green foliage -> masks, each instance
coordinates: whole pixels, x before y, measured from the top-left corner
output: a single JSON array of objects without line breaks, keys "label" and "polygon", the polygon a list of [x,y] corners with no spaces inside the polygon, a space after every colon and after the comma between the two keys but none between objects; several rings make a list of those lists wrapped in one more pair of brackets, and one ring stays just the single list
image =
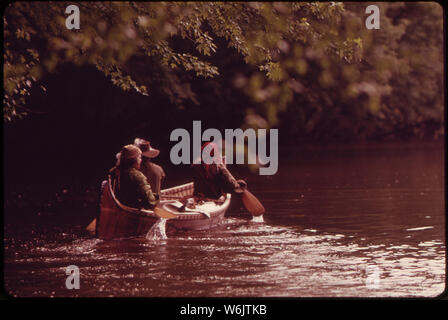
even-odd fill
[{"label": "green foliage", "polygon": [[[282,104],[279,99],[284,93],[273,99],[281,118],[278,125],[287,129],[289,135],[300,138],[304,137],[319,140],[345,140],[368,139],[405,138],[415,137],[440,138],[443,134],[443,24],[442,7],[433,3],[380,3],[381,23],[381,30],[369,30],[364,27],[365,12],[365,3],[346,3],[338,27],[331,27],[328,38],[314,43],[306,42],[300,48],[300,41],[291,46],[295,54],[282,57],[279,64],[289,76],[279,85],[288,86],[295,92],[293,100],[287,103],[286,112],[282,112]],[[291,79],[302,85],[291,86]],[[340,58],[335,59],[334,52]]]},{"label": "green foliage", "polygon": [[[383,138],[388,137],[440,137],[443,133],[443,41],[443,14],[442,7],[435,3],[380,3],[379,7],[381,13],[381,32],[368,32],[364,30],[362,35],[365,45],[363,57],[366,66],[361,70],[365,80],[376,93],[371,95],[367,103],[370,115],[363,124],[364,129],[370,131],[369,135]],[[364,8],[354,5],[347,8],[356,14]],[[361,93],[358,88],[358,98]]]},{"label": "green foliage", "polygon": [[[158,90],[180,109],[199,104],[209,93],[192,89],[199,80],[216,89],[216,100],[223,99],[219,95],[236,95],[242,91],[252,102],[244,107],[251,119],[253,112],[267,120],[266,126],[279,126],[291,137],[323,140],[368,138],[396,136],[397,130],[420,136],[442,134],[443,122],[442,58],[443,20],[441,7],[432,3],[380,3],[381,30],[365,29],[365,3],[310,2],[115,2],[20,2],[9,5],[4,16],[5,35],[4,46],[4,112],[6,121],[21,117],[32,111],[25,108],[30,87],[64,63],[93,64],[118,87],[151,96],[151,90]],[[81,30],[68,30],[65,26],[65,8],[72,3],[78,5],[81,12]],[[227,65],[215,59],[216,55],[232,57]],[[222,89],[222,83],[233,83],[233,88]],[[239,58],[245,65],[234,63]]]}]

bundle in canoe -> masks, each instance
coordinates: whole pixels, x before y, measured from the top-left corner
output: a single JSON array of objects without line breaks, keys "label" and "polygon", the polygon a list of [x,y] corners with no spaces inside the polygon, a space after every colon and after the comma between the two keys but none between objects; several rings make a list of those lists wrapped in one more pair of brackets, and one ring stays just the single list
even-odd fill
[{"label": "bundle in canoe", "polygon": [[[110,176],[103,189],[100,204],[100,214],[97,222],[96,231],[98,237],[104,239],[122,238],[145,235],[153,225],[159,218],[152,210],[139,209],[126,206],[120,203],[114,194]],[[178,200],[193,195],[194,187],[193,181],[189,183],[162,190],[160,196],[161,200],[160,205],[166,211],[176,214],[177,218],[168,220],[166,226],[167,232],[174,230],[207,230],[220,224],[224,218],[224,215],[230,205],[231,195],[227,194],[225,200],[222,204],[218,204],[213,201],[207,201],[200,205],[196,205],[196,209],[188,209],[184,212],[180,212],[178,209],[182,204]]]}]

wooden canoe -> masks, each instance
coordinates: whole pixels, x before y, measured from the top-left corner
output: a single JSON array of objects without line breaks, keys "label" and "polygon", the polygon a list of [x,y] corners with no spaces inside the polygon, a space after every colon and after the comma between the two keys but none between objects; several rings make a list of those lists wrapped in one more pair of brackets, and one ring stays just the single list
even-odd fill
[{"label": "wooden canoe", "polygon": [[[109,239],[122,238],[146,235],[146,234],[155,222],[159,219],[152,210],[138,209],[129,207],[121,204],[115,196],[110,177],[103,185],[100,203],[100,213],[96,228],[96,233],[99,238],[104,239]],[[168,220],[166,224],[166,232],[171,233],[177,230],[205,230],[216,226],[221,223],[230,204],[231,194],[227,194],[223,204],[218,204],[212,201],[207,201],[200,205],[196,205],[196,209],[189,209],[185,212],[179,212],[178,208],[181,204],[178,199],[193,195],[194,186],[193,182],[192,182],[167,189],[161,190],[161,204],[162,208],[177,215],[177,218]]]}]

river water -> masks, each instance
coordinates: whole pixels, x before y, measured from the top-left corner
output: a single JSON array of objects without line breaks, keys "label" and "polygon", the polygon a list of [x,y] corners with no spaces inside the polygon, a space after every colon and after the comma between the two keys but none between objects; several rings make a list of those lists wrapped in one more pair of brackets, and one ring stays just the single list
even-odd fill
[{"label": "river water", "polygon": [[[41,220],[24,217],[15,219],[6,211],[4,249],[5,256],[4,273],[6,291],[12,296],[23,297],[435,297],[445,290],[445,172],[444,151],[442,146],[406,146],[325,148],[289,153],[280,157],[279,172],[274,176],[259,176],[243,171],[233,171],[246,178],[250,189],[263,203],[267,211],[262,222],[253,222],[238,201],[234,201],[223,224],[214,230],[182,233],[154,239],[140,238],[105,241],[94,238],[83,231],[88,221],[82,214]],[[80,289],[67,290],[66,285],[66,268],[74,264],[80,269]]]}]

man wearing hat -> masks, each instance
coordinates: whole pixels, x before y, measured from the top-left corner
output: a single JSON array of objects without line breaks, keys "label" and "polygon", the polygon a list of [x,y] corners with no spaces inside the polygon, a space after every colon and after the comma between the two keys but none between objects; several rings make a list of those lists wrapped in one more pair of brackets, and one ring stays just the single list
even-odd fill
[{"label": "man wearing hat", "polygon": [[150,142],[140,138],[136,138],[134,141],[134,145],[138,147],[142,152],[142,162],[140,166],[140,170],[146,177],[150,184],[152,189],[156,194],[160,195],[161,186],[161,182],[165,177],[165,173],[162,167],[152,162],[151,159],[157,157],[160,152],[158,149],[152,148]]},{"label": "man wearing hat", "polygon": [[247,183],[243,180],[236,180],[227,168],[221,156],[217,145],[212,142],[205,142],[201,148],[201,154],[207,146],[211,147],[209,154],[213,159],[212,163],[208,164],[199,159],[194,162],[191,166],[193,170],[194,190],[194,195],[198,198],[204,198],[218,199],[226,193],[231,193],[242,194],[247,187]]},{"label": "man wearing hat", "polygon": [[116,192],[118,199],[126,206],[137,208],[146,208],[151,209],[155,207],[159,201],[158,196],[154,194],[149,183],[143,173],[138,170],[140,167],[142,160],[142,153],[140,149],[133,145],[127,145],[122,148],[121,152],[117,154],[117,166],[113,169],[118,180],[118,188]]}]

